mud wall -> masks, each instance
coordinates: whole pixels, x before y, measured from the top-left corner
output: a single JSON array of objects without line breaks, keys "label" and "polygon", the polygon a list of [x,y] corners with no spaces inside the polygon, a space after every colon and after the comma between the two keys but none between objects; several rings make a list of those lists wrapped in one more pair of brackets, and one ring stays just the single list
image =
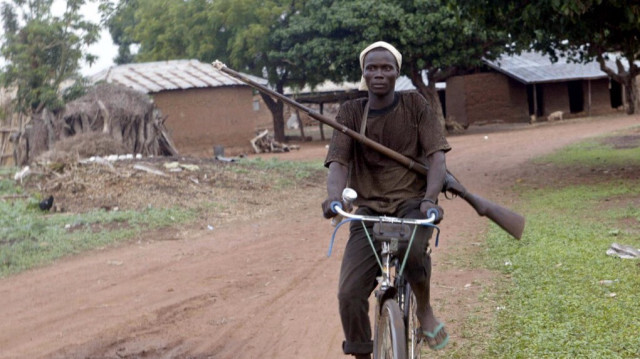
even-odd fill
[{"label": "mud wall", "polygon": [[[530,119],[527,89],[525,85],[500,73],[483,73],[470,75],[453,77],[447,80],[446,101],[448,117],[464,125],[503,122],[528,122]],[[591,94],[591,106],[589,110],[589,81],[582,81],[583,105],[583,111],[572,116],[587,116],[590,110],[590,115],[596,115],[610,113],[616,111],[611,105],[608,79],[590,80]],[[566,115],[570,114],[570,102],[568,82],[537,83],[538,90],[542,93],[542,108],[544,118],[554,111],[563,111]]]},{"label": "mud wall", "polygon": [[253,95],[253,91],[247,85],[237,87],[225,87],[171,91],[163,91],[152,95],[156,104],[167,117],[165,124],[168,129],[176,147],[181,154],[210,157],[213,155],[213,145],[220,145],[225,147],[225,155],[235,155],[251,151],[250,139],[254,137],[257,128],[271,122],[271,114],[264,104]]},{"label": "mud wall", "polygon": [[[609,86],[609,79],[603,79],[599,80],[590,80],[591,94],[591,105],[590,114],[593,115],[608,113],[616,110],[611,107],[611,102]],[[588,101],[589,81],[584,81],[583,86],[585,97],[585,111],[588,111]]]},{"label": "mud wall", "polygon": [[554,83],[546,83],[536,85],[542,87],[543,99],[543,116],[546,116],[555,111],[562,111],[565,113],[569,113],[570,108],[568,90],[566,82],[558,82]]},{"label": "mud wall", "polygon": [[524,122],[529,120],[526,86],[501,74],[495,73],[482,73],[470,75],[453,77],[447,80],[446,101],[447,115],[463,125],[502,122]]},{"label": "mud wall", "polygon": [[[609,113],[617,111],[611,107],[611,97],[609,89],[609,79],[590,80],[582,80],[583,108],[581,112],[574,114],[574,116],[587,116],[588,114],[595,115]],[[544,112],[545,116],[556,111],[563,111],[566,115],[570,113],[570,104],[568,82],[556,82],[552,83],[539,84],[538,86],[543,86]],[[589,109],[589,89],[591,92],[591,106]]]}]

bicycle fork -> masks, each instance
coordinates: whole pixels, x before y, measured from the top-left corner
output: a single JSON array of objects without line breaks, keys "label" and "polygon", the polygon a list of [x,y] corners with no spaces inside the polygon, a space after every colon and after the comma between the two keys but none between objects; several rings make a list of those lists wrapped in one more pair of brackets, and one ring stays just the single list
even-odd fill
[{"label": "bicycle fork", "polygon": [[398,243],[398,239],[391,239],[388,241],[382,241],[382,247],[381,251],[382,263],[381,269],[382,275],[378,279],[380,287],[380,291],[384,292],[391,287],[393,287],[391,281],[391,273],[390,273],[392,265],[391,264],[393,255],[397,252]]}]

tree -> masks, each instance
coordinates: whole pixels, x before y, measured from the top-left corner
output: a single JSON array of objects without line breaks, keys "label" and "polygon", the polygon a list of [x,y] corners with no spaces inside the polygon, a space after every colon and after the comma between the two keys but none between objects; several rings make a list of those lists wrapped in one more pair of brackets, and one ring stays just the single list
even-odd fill
[{"label": "tree", "polygon": [[[627,113],[633,114],[640,100],[635,79],[640,73],[640,69],[637,62],[640,58],[640,5],[637,1],[621,0],[542,0],[533,2],[526,0],[460,0],[463,4],[463,8],[465,12],[482,20],[488,27],[504,29],[510,33],[517,45],[516,49],[530,48],[547,53],[554,61],[559,56],[566,56],[571,61],[582,63],[596,60],[600,65],[601,70],[620,83],[624,85],[628,104]],[[615,68],[610,67],[607,62],[608,58],[615,60]]]},{"label": "tree", "polygon": [[[288,52],[288,48],[282,48],[290,44],[272,36],[274,32],[287,27],[290,19],[297,11],[295,0],[219,0],[214,3],[214,12],[220,20],[220,26],[219,30],[228,36],[226,49],[229,63],[233,66],[247,72],[260,76],[266,76],[269,82],[277,92],[283,94],[285,87],[291,84],[304,84],[300,72],[292,62],[281,54]],[[261,92],[262,98],[272,114],[274,129],[274,138],[278,141],[285,141],[284,122],[284,105],[281,100],[276,100]]]},{"label": "tree", "polygon": [[[119,47],[119,54],[115,61],[119,64],[134,62],[167,60],[189,58],[195,58],[205,61],[211,61],[223,55],[226,45],[226,39],[225,32],[220,30],[219,22],[214,15],[212,2],[205,0],[188,0],[184,1],[162,0],[100,0],[103,20],[107,26],[114,41]],[[133,54],[131,50],[132,45],[138,46],[137,52]]]},{"label": "tree", "polygon": [[131,36],[127,30],[135,25],[135,21],[134,14],[138,7],[138,0],[121,0],[115,3],[110,0],[101,0],[99,7],[102,17],[102,21],[105,27],[109,30],[113,43],[118,45],[118,55],[113,59],[116,64],[124,64],[134,62],[134,55],[131,48],[135,43]]},{"label": "tree", "polygon": [[[262,77],[266,76],[271,84],[281,94],[286,86],[294,81],[287,60],[277,55],[280,44],[271,40],[270,35],[277,28],[287,26],[289,16],[294,12],[294,0],[219,0],[215,1],[201,0],[170,1],[146,0],[129,0],[115,5],[109,0],[105,0],[103,8],[113,37],[123,39],[122,44],[128,48],[132,44],[139,44],[139,52],[134,56],[134,61],[153,61],[186,58],[195,58],[207,63],[218,59],[242,71],[248,72]],[[275,140],[284,141],[283,104],[279,101],[274,101],[271,97],[261,94],[273,117]]]},{"label": "tree", "polygon": [[62,107],[63,101],[59,88],[63,81],[77,77],[81,58],[92,64],[96,57],[86,52],[86,47],[97,41],[99,26],[84,20],[79,11],[85,0],[67,0],[64,14],[60,16],[51,16],[52,0],[14,0],[2,3],[2,15],[4,26],[4,36],[0,52],[7,62],[2,71],[0,79],[4,87],[14,87],[17,91],[16,108],[19,112],[29,115],[39,112],[46,107],[54,111]]},{"label": "tree", "polygon": [[[435,84],[452,76],[468,72],[482,64],[482,58],[494,58],[502,52],[506,37],[501,31],[487,31],[471,18],[464,17],[455,5],[439,0],[424,0],[420,1],[398,0],[381,2],[373,0],[309,0],[299,13],[291,18],[291,25],[275,34],[289,42],[288,60],[305,69],[309,83],[315,84],[324,77],[339,81],[359,79],[361,72],[357,58],[359,51],[375,40],[384,40],[395,45],[403,56],[402,72],[410,77],[413,84],[432,106],[443,122],[441,107]],[[426,73],[427,83],[423,81],[422,73]]]}]

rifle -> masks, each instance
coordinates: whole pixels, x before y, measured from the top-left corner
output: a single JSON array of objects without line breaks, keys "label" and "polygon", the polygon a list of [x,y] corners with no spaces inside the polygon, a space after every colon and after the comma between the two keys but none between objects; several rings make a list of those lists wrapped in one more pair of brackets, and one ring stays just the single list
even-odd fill
[{"label": "rifle", "polygon": [[[221,62],[216,60],[212,64],[216,69],[244,82],[250,86],[264,93],[276,98],[293,107],[306,113],[311,117],[347,135],[357,141],[383,154],[416,172],[426,176],[429,170],[424,164],[419,163],[348,128],[310,108],[303,105],[277,92],[270,89],[227,67]],[[474,208],[478,215],[487,217],[515,238],[520,239],[524,230],[525,218],[519,214],[470,192],[447,170],[442,192],[448,192],[463,199]]]}]

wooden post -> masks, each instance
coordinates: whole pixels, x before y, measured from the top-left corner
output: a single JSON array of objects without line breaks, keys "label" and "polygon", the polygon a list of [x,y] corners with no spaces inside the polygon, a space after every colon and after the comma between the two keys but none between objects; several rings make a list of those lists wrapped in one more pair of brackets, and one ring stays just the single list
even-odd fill
[{"label": "wooden post", "polygon": [[[323,124],[324,123],[320,122],[319,127],[321,139],[323,142],[325,139],[325,138],[323,130]],[[322,102],[320,102],[319,106],[319,110],[320,114],[323,114],[323,107],[324,103]]]},{"label": "wooden post", "polygon": [[0,131],[0,166],[4,165],[4,160],[5,156],[4,154],[6,146],[6,142],[8,141],[10,134],[8,132],[6,137],[4,131]]},{"label": "wooden post", "polygon": [[296,115],[298,120],[301,136],[301,141],[305,143],[306,139],[304,131],[304,126],[301,118],[300,113],[298,109],[296,109]]},{"label": "wooden post", "polygon": [[537,90],[535,82],[533,85],[533,102],[534,116],[538,116],[537,96]]},{"label": "wooden post", "polygon": [[590,116],[591,116],[592,97],[591,90],[591,81],[589,78],[588,83],[588,102],[587,107],[588,105],[587,111],[587,115]]}]

